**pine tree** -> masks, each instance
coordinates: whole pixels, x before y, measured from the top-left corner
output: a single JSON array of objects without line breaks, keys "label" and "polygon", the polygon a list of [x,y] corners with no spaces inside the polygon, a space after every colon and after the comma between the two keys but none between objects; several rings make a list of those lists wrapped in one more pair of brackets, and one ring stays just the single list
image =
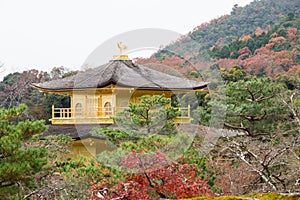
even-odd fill
[{"label": "pine tree", "polygon": [[21,120],[22,115],[26,109],[26,105],[22,105],[9,109],[0,108],[0,199],[13,198],[19,197],[30,188],[35,188],[35,180],[39,175],[43,168],[47,163],[47,148],[32,145],[33,136],[42,133],[45,129],[44,121],[39,121]]}]

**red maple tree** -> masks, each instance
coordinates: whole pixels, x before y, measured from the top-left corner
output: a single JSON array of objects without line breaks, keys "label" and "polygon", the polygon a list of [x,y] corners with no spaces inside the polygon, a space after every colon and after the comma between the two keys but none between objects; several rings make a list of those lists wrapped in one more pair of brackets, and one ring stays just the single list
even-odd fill
[{"label": "red maple tree", "polygon": [[154,154],[147,155],[142,151],[138,153],[134,149],[123,161],[123,167],[127,169],[129,168],[133,169],[136,173],[125,173],[124,175],[126,182],[121,182],[117,185],[109,188],[107,185],[92,184],[92,189],[89,191],[90,195],[90,200],[105,199],[151,199],[170,198],[174,199],[195,197],[200,196],[215,196],[209,185],[207,180],[203,180],[198,174],[199,170],[196,164],[182,164],[176,163],[167,159],[166,155],[157,150]]}]

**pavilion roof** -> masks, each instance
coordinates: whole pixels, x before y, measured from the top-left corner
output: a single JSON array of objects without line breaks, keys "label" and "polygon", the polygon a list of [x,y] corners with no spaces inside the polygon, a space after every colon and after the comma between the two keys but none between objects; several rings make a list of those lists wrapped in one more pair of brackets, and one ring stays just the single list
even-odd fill
[{"label": "pavilion roof", "polygon": [[75,75],[58,80],[54,80],[42,83],[36,83],[32,84],[34,87],[39,88],[45,91],[52,91],[71,90],[75,89],[98,88],[102,88],[107,86],[111,84],[116,85],[122,87],[150,89],[162,89],[195,90],[204,88],[209,84],[206,82],[202,82],[191,80],[187,80],[180,77],[170,75],[155,70],[145,66],[136,64],[129,60],[113,60],[108,63],[95,68],[86,70]]}]

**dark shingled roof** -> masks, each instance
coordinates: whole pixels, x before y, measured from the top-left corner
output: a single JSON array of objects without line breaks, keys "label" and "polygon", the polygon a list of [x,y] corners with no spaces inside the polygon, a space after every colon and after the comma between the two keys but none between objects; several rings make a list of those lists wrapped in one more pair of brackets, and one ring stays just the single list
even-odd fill
[{"label": "dark shingled roof", "polygon": [[199,82],[191,80],[186,80],[182,78],[166,74],[149,68],[142,65],[135,64],[131,61],[119,60],[113,60],[108,63],[98,67],[77,74],[63,79],[58,80],[54,80],[47,82],[35,84],[31,84],[35,87],[50,91],[72,89],[97,88],[101,88],[113,84],[122,87],[153,89],[201,89],[207,86],[208,83],[204,82]]}]

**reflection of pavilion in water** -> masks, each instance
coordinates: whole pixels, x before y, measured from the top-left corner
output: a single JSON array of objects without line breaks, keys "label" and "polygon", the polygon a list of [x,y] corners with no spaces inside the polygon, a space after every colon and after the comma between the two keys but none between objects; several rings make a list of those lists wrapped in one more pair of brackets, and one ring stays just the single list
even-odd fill
[{"label": "reflection of pavilion in water", "polygon": [[73,158],[78,159],[79,157],[77,156],[82,155],[88,157],[94,156],[92,157],[94,157],[98,154],[104,151],[107,151],[114,150],[114,147],[111,146],[105,143],[105,140],[98,139],[92,138],[85,138],[87,139],[73,141],[68,149],[71,152],[67,155]]},{"label": "reflection of pavilion in water", "polygon": [[[69,95],[71,100],[69,108],[57,108],[53,104],[51,122],[53,125],[90,124],[115,124],[111,117],[128,106],[129,102],[138,103],[138,98],[144,95],[160,95],[164,94],[168,99],[172,96],[189,92],[201,92],[207,85],[207,83],[188,80],[162,73],[144,66],[136,64],[129,60],[127,55],[114,56],[114,59],[108,63],[96,68],[88,70],[60,80],[55,80],[43,83],[32,85],[44,92]],[[177,118],[177,123],[190,123],[191,119],[189,106],[183,108],[179,108],[181,112],[181,116]]]}]

